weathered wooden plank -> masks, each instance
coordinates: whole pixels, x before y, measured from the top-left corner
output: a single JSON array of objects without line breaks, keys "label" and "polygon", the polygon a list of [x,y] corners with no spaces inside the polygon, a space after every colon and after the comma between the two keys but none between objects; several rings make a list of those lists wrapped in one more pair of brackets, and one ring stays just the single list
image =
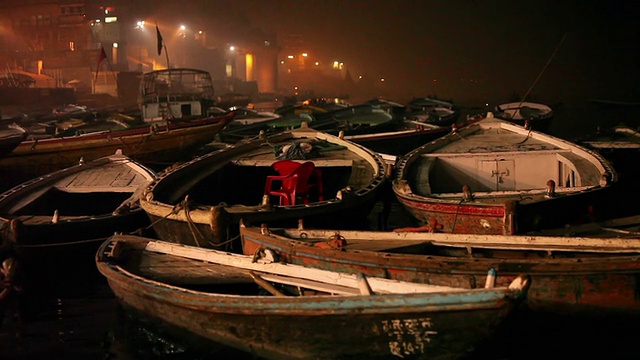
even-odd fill
[{"label": "weathered wooden plank", "polygon": [[[151,241],[146,246],[147,250],[179,256],[251,270],[306,279],[354,288],[358,288],[357,275],[340,273],[287,264],[255,262],[249,256],[220,252],[213,250],[193,247],[159,241]],[[393,280],[378,278],[368,278],[370,285],[374,292],[407,293],[450,291],[461,291],[460,288],[413,283],[406,283]]]}]

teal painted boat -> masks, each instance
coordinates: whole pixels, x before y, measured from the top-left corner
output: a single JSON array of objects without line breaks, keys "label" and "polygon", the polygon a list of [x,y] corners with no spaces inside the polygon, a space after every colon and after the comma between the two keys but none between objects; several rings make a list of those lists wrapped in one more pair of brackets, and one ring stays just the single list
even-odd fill
[{"label": "teal painted boat", "polygon": [[[132,235],[115,235],[103,243],[96,255],[97,268],[106,278],[115,296],[127,311],[176,328],[191,336],[239,349],[265,359],[387,359],[391,358],[416,359],[456,359],[470,354],[491,337],[517,309],[526,296],[529,285],[529,278],[523,275],[508,286],[470,290],[413,283],[321,270],[274,262],[261,258],[169,243]],[[488,279],[495,275],[489,272]]]}]

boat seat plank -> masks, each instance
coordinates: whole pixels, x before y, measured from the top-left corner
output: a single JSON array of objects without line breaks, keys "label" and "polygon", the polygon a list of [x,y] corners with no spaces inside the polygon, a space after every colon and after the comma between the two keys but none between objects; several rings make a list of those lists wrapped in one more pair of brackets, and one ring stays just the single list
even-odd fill
[{"label": "boat seat plank", "polygon": [[159,253],[145,252],[140,260],[139,271],[138,275],[155,279],[155,280],[172,284],[181,285],[187,284],[192,285],[222,284],[235,283],[254,283],[247,271],[240,271],[232,267],[200,261],[182,257],[174,256]]},{"label": "boat seat plank", "polygon": [[[356,274],[338,273],[317,269],[274,263],[253,262],[251,258],[246,256],[228,256],[230,253],[216,252],[211,250],[158,241],[150,241],[146,246],[147,251],[169,254],[199,260],[266,273],[295,277],[303,277],[313,281],[358,288],[358,283]],[[436,292],[445,290],[450,291],[456,291],[461,289],[450,287],[413,283],[409,284],[392,280],[380,278],[368,278],[369,284],[374,292]]]},{"label": "boat seat plank", "polygon": [[359,295],[360,291],[355,288],[314,281],[306,279],[262,273],[258,273],[263,280],[269,281],[282,284],[295,286],[328,293],[340,295]]}]

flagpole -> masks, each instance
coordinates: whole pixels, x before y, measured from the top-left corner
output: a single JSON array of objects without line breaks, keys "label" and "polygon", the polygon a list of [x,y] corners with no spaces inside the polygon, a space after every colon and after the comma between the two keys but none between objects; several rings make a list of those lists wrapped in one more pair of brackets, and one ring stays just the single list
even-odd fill
[{"label": "flagpole", "polygon": [[166,58],[167,66],[168,69],[170,69],[170,65],[168,51],[166,45],[167,44],[163,44],[164,49]]}]

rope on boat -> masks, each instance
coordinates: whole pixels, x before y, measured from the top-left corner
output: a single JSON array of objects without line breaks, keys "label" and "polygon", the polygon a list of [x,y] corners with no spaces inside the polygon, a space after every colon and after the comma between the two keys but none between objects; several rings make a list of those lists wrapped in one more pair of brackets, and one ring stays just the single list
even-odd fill
[{"label": "rope on boat", "polygon": [[216,247],[220,247],[227,244],[231,243],[237,239],[238,239],[241,237],[238,235],[226,241],[222,242],[218,244],[213,243],[209,242],[208,242],[211,246]]},{"label": "rope on boat", "polygon": [[451,233],[453,233],[455,232],[455,228],[460,207],[465,200],[464,198],[462,199],[461,199],[457,205],[455,214],[454,219],[452,224],[452,228]]},{"label": "rope on boat", "polygon": [[188,205],[188,199],[189,195],[186,195],[184,200],[183,201],[183,209],[185,213],[185,217],[186,217],[189,228],[193,237],[194,241],[198,247],[201,247],[198,237],[205,239],[204,238],[204,237],[195,224],[190,215]]},{"label": "rope on boat", "polygon": [[[205,236],[200,232],[195,223],[191,217],[189,213],[188,200],[188,194],[184,200],[175,205],[169,213],[162,217],[154,221],[143,229],[150,229],[156,224],[172,215],[177,214],[182,210],[184,210],[188,225],[196,245],[200,247],[199,237],[205,241]],[[214,247],[219,247],[224,246],[234,241],[239,238],[239,235],[236,236],[218,244],[207,241],[207,243]],[[131,234],[135,234],[141,232],[140,229],[130,233]]]},{"label": "rope on boat", "polygon": [[[151,228],[156,224],[161,221],[166,219],[173,214],[177,214],[182,206],[183,205],[181,201],[180,203],[176,204],[168,214],[156,220],[150,224],[146,227],[143,229],[147,230]],[[132,234],[137,232],[138,231],[132,233]]]},{"label": "rope on boat", "polygon": [[152,129],[152,131],[148,136],[144,136],[142,137],[142,141],[134,141],[134,142],[130,144],[126,144],[122,139],[122,137],[117,137],[118,140],[123,146],[132,148],[133,151],[130,154],[130,156],[134,156],[140,152],[142,148],[145,144],[147,139],[151,137],[154,133],[155,135],[155,130]]},{"label": "rope on boat", "polygon": [[25,244],[17,244],[14,246],[21,248],[42,248],[60,246],[74,246],[80,244],[90,243],[95,242],[104,242],[106,238],[98,238],[96,239],[84,240],[69,242],[60,243],[36,244],[31,245]]}]

